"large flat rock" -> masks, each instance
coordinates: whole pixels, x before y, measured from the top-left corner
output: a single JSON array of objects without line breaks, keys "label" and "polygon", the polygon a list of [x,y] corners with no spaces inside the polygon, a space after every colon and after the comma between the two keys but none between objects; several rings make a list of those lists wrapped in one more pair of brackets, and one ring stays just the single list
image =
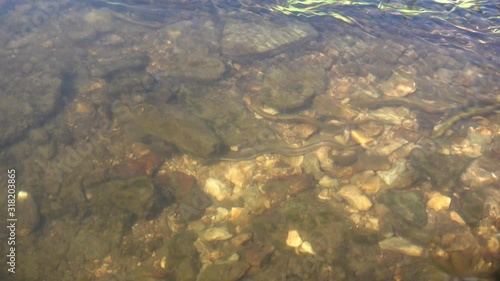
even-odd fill
[{"label": "large flat rock", "polygon": [[220,79],[226,70],[224,62],[220,59],[219,50],[220,49],[219,42],[220,33],[211,19],[206,17],[200,17],[195,20],[180,21],[165,27],[157,32],[158,35],[146,37],[146,42],[153,46],[150,70],[158,76],[172,77],[180,80],[199,81],[211,81]]},{"label": "large flat rock", "polygon": [[196,156],[204,158],[209,158],[220,152],[224,146],[222,142],[212,129],[204,120],[177,107],[171,106],[156,107],[151,105],[144,105],[133,108],[128,116],[129,125],[136,125],[134,126],[125,126],[125,130],[131,133],[135,133],[132,131],[142,130],[143,133],[155,136],[163,140],[176,146],[181,151]]},{"label": "large flat rock", "polygon": [[252,18],[251,21],[245,21],[238,19],[229,19],[225,24],[222,39],[222,48],[223,54],[233,59],[250,59],[273,56],[284,51],[294,45],[301,44],[311,39],[315,38],[318,34],[313,27],[308,24],[292,19],[282,22],[272,22],[259,18]]}]

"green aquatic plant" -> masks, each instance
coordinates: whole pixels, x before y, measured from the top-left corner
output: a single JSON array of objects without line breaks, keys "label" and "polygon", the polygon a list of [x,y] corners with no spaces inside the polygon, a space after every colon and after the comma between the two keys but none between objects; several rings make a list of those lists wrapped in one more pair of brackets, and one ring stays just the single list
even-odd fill
[{"label": "green aquatic plant", "polygon": [[[405,1],[375,1],[371,0],[363,1],[333,0],[287,0],[287,1],[268,7],[269,10],[282,13],[288,15],[303,16],[307,17],[318,16],[330,16],[341,20],[350,24],[356,23],[355,19],[340,12],[344,7],[371,8],[376,8],[392,14],[407,17],[416,16],[425,14],[440,18],[447,18],[448,15],[458,10],[466,10],[468,11],[477,10],[488,4],[488,0],[437,0],[429,1],[419,5],[413,1],[409,3]],[[493,28],[492,32],[498,32],[498,28]]]},{"label": "green aquatic plant", "polygon": [[490,114],[500,109],[500,102],[496,102],[489,105],[477,107],[472,107],[465,110],[459,112],[455,114],[436,126],[435,126],[434,130],[432,134],[432,138],[436,138],[440,137],[450,128],[459,121],[473,116]]}]

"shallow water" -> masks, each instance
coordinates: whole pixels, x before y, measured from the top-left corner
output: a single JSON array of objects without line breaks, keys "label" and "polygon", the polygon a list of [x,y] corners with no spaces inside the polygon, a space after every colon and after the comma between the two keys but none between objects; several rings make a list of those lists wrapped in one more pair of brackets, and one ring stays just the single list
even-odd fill
[{"label": "shallow water", "polygon": [[64,0],[24,1],[0,0],[0,96],[2,189],[0,218],[6,226],[1,232],[2,280],[474,280],[497,280],[500,266],[500,148],[499,1],[419,1],[409,4],[403,2],[275,1],[222,0],[76,1]]}]

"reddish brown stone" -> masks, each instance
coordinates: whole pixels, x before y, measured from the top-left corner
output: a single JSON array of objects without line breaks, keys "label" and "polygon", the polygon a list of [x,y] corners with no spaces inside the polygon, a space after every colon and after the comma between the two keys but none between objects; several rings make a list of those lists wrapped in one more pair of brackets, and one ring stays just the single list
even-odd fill
[{"label": "reddish brown stone", "polygon": [[292,177],[290,184],[288,192],[292,196],[304,191],[306,191],[310,189],[312,189],[313,186],[311,177],[306,175],[300,175],[293,178]]},{"label": "reddish brown stone", "polygon": [[111,177],[123,178],[123,179],[139,177],[140,176],[151,176],[154,172],[159,166],[162,162],[156,155],[152,154],[147,154],[137,158],[129,158],[118,164],[113,166],[110,173]]}]

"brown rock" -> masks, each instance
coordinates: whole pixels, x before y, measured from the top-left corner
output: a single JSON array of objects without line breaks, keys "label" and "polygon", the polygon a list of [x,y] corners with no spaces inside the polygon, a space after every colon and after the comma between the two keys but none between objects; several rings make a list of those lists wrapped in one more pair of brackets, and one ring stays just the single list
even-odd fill
[{"label": "brown rock", "polygon": [[243,261],[244,261],[254,266],[261,267],[263,263],[265,263],[271,255],[275,250],[274,246],[266,246],[259,242],[255,242],[248,245],[242,249],[239,253]]},{"label": "brown rock", "polygon": [[231,242],[233,246],[238,247],[244,244],[252,239],[253,234],[251,233],[240,233],[231,239]]},{"label": "brown rock", "polygon": [[163,184],[163,188],[162,192],[167,196],[173,193],[175,199],[179,204],[179,211],[182,220],[189,221],[200,218],[203,214],[206,208],[211,205],[211,199],[206,194],[202,192],[197,183],[195,177],[179,172],[174,171],[156,178],[157,182]]},{"label": "brown rock", "polygon": [[292,196],[304,191],[311,189],[313,186],[311,177],[304,175],[300,175],[293,178],[290,183],[288,193]]},{"label": "brown rock", "polygon": [[147,154],[134,158],[128,158],[122,162],[115,165],[111,168],[111,177],[115,177],[123,179],[127,179],[132,178],[143,176],[151,176],[156,170],[163,161],[153,154]]}]

